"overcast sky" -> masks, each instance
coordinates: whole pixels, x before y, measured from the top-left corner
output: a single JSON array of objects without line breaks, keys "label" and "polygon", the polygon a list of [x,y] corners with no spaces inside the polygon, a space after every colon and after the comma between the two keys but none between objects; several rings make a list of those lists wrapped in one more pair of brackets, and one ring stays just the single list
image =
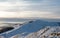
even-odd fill
[{"label": "overcast sky", "polygon": [[0,0],[0,18],[23,18],[32,17],[37,18],[35,17],[44,18],[60,18],[60,0]]}]

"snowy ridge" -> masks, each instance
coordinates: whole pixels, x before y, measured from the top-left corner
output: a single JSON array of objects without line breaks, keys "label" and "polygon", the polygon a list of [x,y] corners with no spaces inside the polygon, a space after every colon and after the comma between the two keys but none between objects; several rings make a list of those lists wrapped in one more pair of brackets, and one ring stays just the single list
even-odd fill
[{"label": "snowy ridge", "polygon": [[50,35],[48,34],[54,31],[56,27],[59,27],[60,29],[59,25],[60,26],[57,22],[50,22],[39,20],[35,20],[37,21],[33,21],[28,23],[24,25],[20,28],[21,31],[22,32],[15,37],[19,36],[19,38],[42,38],[42,36],[46,35]]},{"label": "snowy ridge", "polygon": [[[15,29],[15,30],[8,32],[7,36],[8,34],[8,37],[15,38],[40,38],[44,37],[46,36],[44,35],[49,36],[49,34],[53,32],[54,29],[55,31],[55,27],[59,27],[60,29],[60,23],[56,22],[50,22],[41,20],[38,20],[34,21],[30,21],[26,23],[24,23],[21,27],[19,24],[18,28]],[[59,28],[58,32],[60,30]],[[19,28],[19,26],[20,26],[20,27]]]},{"label": "snowy ridge", "polygon": [[[53,37],[55,36],[50,36],[51,33],[60,32],[60,27],[56,26],[58,27],[46,27],[36,32],[31,33],[26,36],[22,36],[21,34],[16,35],[15,37],[22,38],[44,38],[44,36],[47,36],[45,38],[48,38]],[[49,30],[46,29],[50,28],[49,29]],[[41,34],[42,32],[43,34]],[[57,31],[57,29],[58,29],[58,30]],[[43,33],[43,32],[44,32],[45,33]],[[59,37],[59,36],[58,35],[58,37]]]}]

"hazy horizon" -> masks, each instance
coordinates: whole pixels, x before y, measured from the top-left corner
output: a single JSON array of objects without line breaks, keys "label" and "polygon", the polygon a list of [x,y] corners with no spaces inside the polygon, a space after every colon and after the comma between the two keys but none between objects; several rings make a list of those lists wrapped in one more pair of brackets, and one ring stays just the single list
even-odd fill
[{"label": "hazy horizon", "polygon": [[40,18],[31,18],[33,19],[29,18],[0,18],[0,22],[3,22],[1,23],[6,22],[17,22],[15,23],[20,22],[27,22],[33,20],[31,21],[36,20],[42,20],[52,22],[60,22],[60,19],[52,19]]}]

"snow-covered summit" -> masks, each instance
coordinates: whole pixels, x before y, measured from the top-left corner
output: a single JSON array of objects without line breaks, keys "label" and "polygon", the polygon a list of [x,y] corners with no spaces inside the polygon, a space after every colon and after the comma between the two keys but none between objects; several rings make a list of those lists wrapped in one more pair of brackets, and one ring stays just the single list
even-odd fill
[{"label": "snow-covered summit", "polygon": [[[34,21],[30,21],[26,24],[25,24],[18,29],[20,31],[20,35],[26,37],[26,38],[30,36],[32,37],[33,34],[34,36],[37,31],[39,35],[41,34],[41,30],[42,31],[44,32],[42,34],[46,33],[44,31],[45,28],[46,31],[52,29],[50,28],[53,27],[51,28],[55,27],[59,27],[59,23],[57,22],[50,22],[41,20],[38,20]],[[40,32],[38,32],[39,30]],[[46,30],[46,29],[47,29],[48,30]],[[32,35],[31,36],[31,34],[32,34]],[[39,36],[39,37],[40,37],[40,36]]]},{"label": "snow-covered summit", "polygon": [[[12,30],[8,32],[8,31],[5,32],[8,34],[6,34],[7,36],[5,37],[9,36],[7,37],[12,37],[16,36],[17,37],[18,36],[20,38],[40,38],[45,37],[45,34],[47,38],[47,36],[52,37],[48,35],[54,34],[52,35],[56,34],[60,34],[60,33],[54,33],[56,30],[56,32],[60,32],[60,23],[58,22],[50,22],[42,20],[33,20],[35,21],[30,21],[23,24],[21,26],[18,24],[19,25],[18,28],[16,26],[17,29]],[[4,36],[5,34],[5,33],[3,34]],[[16,24],[15,23],[15,25],[16,25]]]}]

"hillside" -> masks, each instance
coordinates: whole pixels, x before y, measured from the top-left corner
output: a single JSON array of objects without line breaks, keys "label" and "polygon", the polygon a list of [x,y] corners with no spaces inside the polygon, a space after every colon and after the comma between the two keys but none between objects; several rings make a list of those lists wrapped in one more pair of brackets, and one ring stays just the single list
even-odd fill
[{"label": "hillside", "polygon": [[[34,36],[36,32],[38,32],[39,36],[43,30],[43,35],[45,32],[44,32],[46,30],[47,31],[52,27],[53,28],[53,27],[56,27],[59,26],[59,23],[58,22],[48,22],[48,21],[42,21],[42,20],[31,21],[26,24],[23,25],[23,26],[18,29],[20,31],[20,34],[17,35],[21,37],[26,37],[27,38],[27,37],[32,37],[32,35]],[[39,33],[38,31],[40,31]],[[45,29],[45,30],[44,29]],[[47,29],[47,30],[46,29]],[[17,31],[17,30],[16,30]],[[31,35],[32,34],[32,35]]]}]

